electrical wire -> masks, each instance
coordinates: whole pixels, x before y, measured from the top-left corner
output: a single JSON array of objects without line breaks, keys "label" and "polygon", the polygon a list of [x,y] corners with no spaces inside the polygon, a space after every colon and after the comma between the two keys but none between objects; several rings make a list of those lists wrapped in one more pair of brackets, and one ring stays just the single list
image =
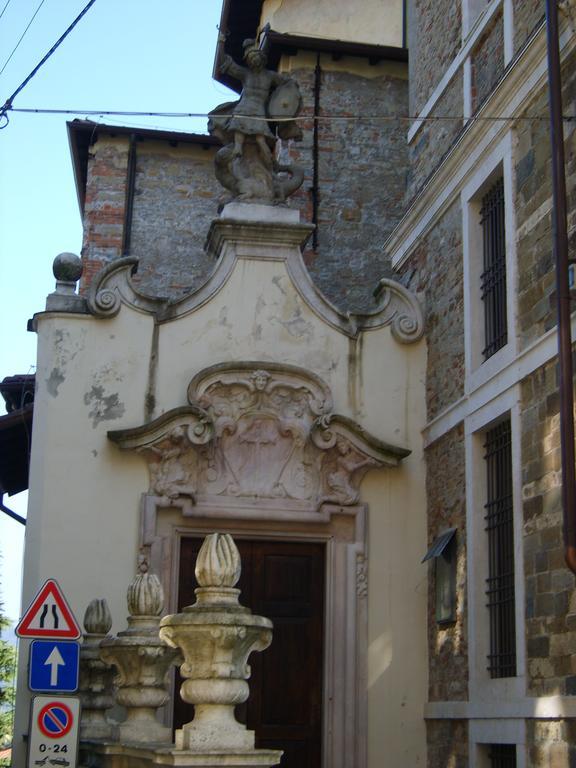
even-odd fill
[{"label": "electrical wire", "polygon": [[36,16],[46,0],[41,0],[41,1],[33,15],[27,25],[18,41],[10,54],[4,64],[0,70],[0,77],[20,45],[28,30],[32,24]]},{"label": "electrical wire", "polygon": [[[333,114],[331,115],[300,115],[295,117],[279,118],[265,118],[248,115],[240,115],[243,119],[260,121],[264,119],[271,123],[313,121],[323,122],[336,121],[367,121],[396,122],[413,121],[423,122],[446,121],[489,122],[518,121],[548,121],[549,117],[545,115],[506,115],[500,116],[472,115],[465,118],[463,115],[436,115],[432,116],[392,115],[348,115]],[[2,110],[16,113],[95,116],[161,117],[176,118],[210,118],[212,114],[201,112],[166,112],[144,111],[129,111],[77,109],[27,108],[16,108],[5,105]],[[576,115],[564,115],[563,120],[568,121],[576,120]],[[217,118],[225,118],[239,115],[219,113]]]},{"label": "electrical wire", "polygon": [[1,12],[0,13],[0,20],[4,14],[4,13],[10,4],[11,0],[7,0]]},{"label": "electrical wire", "polygon": [[47,53],[8,99],[0,109],[0,119],[5,118],[6,122],[1,128],[5,128],[8,123],[8,117],[7,112],[12,109],[12,103],[14,99],[32,79],[43,65],[52,55],[64,40],[71,32],[78,23],[96,1],[97,0],[90,0],[87,4],[65,31]]}]

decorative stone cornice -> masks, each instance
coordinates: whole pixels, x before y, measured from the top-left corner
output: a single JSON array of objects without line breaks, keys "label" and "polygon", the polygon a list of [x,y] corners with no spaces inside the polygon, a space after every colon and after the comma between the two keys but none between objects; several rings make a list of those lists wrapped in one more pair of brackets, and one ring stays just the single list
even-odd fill
[{"label": "decorative stone cornice", "polygon": [[397,466],[411,451],[377,439],[351,419],[334,413],[331,391],[320,378],[300,368],[262,362],[245,362],[213,366],[196,375],[187,389],[190,406],[174,409],[152,422],[133,429],[112,431],[107,434],[121,449],[138,451],[147,459],[150,475],[150,494],[159,498],[165,505],[183,496],[195,503],[198,498],[218,500],[224,497],[280,499],[296,508],[317,509],[325,504],[348,506],[359,502],[361,480],[369,469]]},{"label": "decorative stone cornice", "polygon": [[394,338],[401,343],[410,343],[420,340],[424,331],[422,313],[417,298],[399,283],[383,278],[376,290],[377,302],[373,310],[362,313],[346,313],[334,306],[313,283],[301,255],[301,248],[313,230],[313,225],[299,223],[297,212],[287,208],[236,203],[227,205],[220,218],[213,221],[207,238],[206,249],[214,258],[216,266],[210,277],[196,290],[178,299],[156,298],[145,294],[137,288],[132,277],[138,266],[138,259],[128,256],[110,263],[98,274],[92,283],[87,301],[90,312],[99,318],[111,318],[117,314],[123,304],[154,316],[158,323],[168,322],[189,314],[213,298],[228,280],[238,259],[283,262],[296,291],[315,314],[326,323],[347,336],[355,338],[363,331],[390,325]]}]

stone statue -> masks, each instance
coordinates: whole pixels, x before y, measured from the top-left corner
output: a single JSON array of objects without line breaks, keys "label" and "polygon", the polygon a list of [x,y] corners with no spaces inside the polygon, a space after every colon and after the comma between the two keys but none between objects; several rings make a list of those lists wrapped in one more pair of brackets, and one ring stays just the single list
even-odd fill
[{"label": "stone statue", "polygon": [[242,83],[241,97],[238,101],[224,103],[211,112],[208,127],[209,132],[221,140],[224,146],[218,152],[215,159],[216,175],[221,184],[233,193],[233,199],[252,202],[281,203],[302,184],[303,172],[299,166],[279,164],[274,157],[277,138],[298,140],[303,136],[294,119],[300,111],[302,102],[297,83],[289,77],[266,69],[266,55],[256,44],[255,40],[245,40],[243,44],[245,67],[237,64],[226,54],[221,65],[221,72],[227,72]]}]

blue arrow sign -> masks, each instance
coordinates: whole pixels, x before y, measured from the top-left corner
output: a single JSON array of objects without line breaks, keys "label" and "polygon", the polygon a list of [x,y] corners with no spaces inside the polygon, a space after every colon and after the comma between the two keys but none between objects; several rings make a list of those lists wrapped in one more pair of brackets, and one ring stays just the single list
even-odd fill
[{"label": "blue arrow sign", "polygon": [[30,652],[29,675],[29,687],[32,692],[75,692],[78,687],[79,665],[79,657],[80,643],[72,641],[62,641],[36,640],[31,643]]}]

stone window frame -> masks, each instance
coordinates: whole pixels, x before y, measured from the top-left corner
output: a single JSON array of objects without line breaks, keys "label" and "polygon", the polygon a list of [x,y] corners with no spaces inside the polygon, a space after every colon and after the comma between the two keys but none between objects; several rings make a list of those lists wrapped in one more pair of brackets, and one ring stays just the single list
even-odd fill
[{"label": "stone window frame", "polygon": [[[465,390],[467,394],[484,385],[518,355],[517,324],[517,274],[514,178],[513,132],[508,132],[499,144],[495,146],[471,175],[468,182],[461,191],[461,203],[463,222],[464,333],[465,337]],[[480,212],[482,197],[500,175],[504,182],[505,214],[507,326],[507,343],[485,361],[482,352],[484,345],[484,310],[480,288],[480,277],[483,267],[483,235],[480,219]]]},{"label": "stone window frame", "polygon": [[516,768],[527,768],[528,762],[526,743],[526,723],[524,719],[513,719],[496,719],[472,720],[470,724],[469,733],[470,748],[469,752],[470,758],[469,768],[492,768],[489,753],[490,746],[494,744],[516,744]]},{"label": "stone window frame", "polygon": [[[520,387],[515,385],[466,418],[465,424],[466,478],[466,499],[467,552],[469,665],[470,675],[469,683],[470,701],[475,703],[474,712],[483,717],[494,716],[495,707],[503,707],[501,715],[513,716],[509,706],[526,698],[526,660],[525,637],[525,588],[524,579],[521,450]],[[486,473],[484,458],[484,443],[486,431],[505,418],[510,418],[512,446],[513,500],[515,576],[516,676],[507,678],[491,678],[487,666],[487,656],[489,652],[489,618],[486,604],[485,587],[488,570],[487,538],[485,529]],[[487,743],[497,743],[499,738],[489,738]]]}]

